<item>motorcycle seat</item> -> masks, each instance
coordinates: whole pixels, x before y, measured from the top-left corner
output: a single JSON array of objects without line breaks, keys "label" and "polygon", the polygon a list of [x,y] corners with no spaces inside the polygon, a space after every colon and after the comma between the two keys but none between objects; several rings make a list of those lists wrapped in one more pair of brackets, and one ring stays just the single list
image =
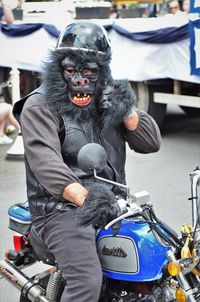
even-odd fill
[{"label": "motorcycle seat", "polygon": [[48,264],[54,266],[56,265],[56,261],[54,256],[49,250],[44,241],[40,235],[36,230],[34,226],[35,225],[31,225],[30,236],[30,241],[34,251],[38,260],[44,262],[42,263]]}]

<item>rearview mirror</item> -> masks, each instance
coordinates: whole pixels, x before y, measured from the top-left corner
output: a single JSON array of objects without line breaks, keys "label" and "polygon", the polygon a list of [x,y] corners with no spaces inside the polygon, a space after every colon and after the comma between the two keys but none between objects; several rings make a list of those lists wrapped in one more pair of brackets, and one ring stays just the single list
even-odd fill
[{"label": "rearview mirror", "polygon": [[89,174],[95,170],[101,171],[102,170],[103,170],[107,162],[107,155],[105,150],[101,145],[94,143],[89,143],[81,148],[79,151],[77,158],[78,165],[80,169],[88,174]]}]

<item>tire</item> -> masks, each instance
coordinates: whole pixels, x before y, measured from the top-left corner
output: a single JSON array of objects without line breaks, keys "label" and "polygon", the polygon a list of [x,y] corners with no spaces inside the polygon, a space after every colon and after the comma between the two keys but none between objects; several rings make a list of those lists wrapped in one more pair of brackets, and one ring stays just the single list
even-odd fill
[{"label": "tire", "polygon": [[165,88],[165,86],[157,85],[148,85],[143,82],[140,82],[136,83],[136,86],[132,86],[137,98],[137,107],[141,110],[145,111],[146,112],[154,118],[160,128],[161,128],[165,118],[167,105],[166,104],[162,104],[154,103],[154,92],[164,92]]},{"label": "tire", "polygon": [[27,71],[21,70],[20,73],[20,91],[21,97],[25,96],[26,95],[35,89],[40,85],[39,76],[39,74],[31,71]]},{"label": "tire", "polygon": [[[9,74],[10,70],[9,68],[1,67],[0,68],[0,86],[3,83],[7,82],[9,78]],[[11,104],[12,104],[12,100],[10,92],[10,88],[6,86],[7,87],[2,87],[2,94],[5,102]]]},{"label": "tire", "polygon": [[[200,95],[200,85],[198,83],[182,82],[181,83],[181,93],[184,95],[199,97]],[[192,117],[199,117],[200,115],[200,108],[198,108],[187,106],[180,106],[181,109],[188,115]]]},{"label": "tire", "polygon": [[200,108],[189,107],[185,106],[180,106],[181,109],[187,114],[192,117],[200,117]]},{"label": "tire", "polygon": [[[39,78],[39,74],[35,72],[23,70],[20,70],[20,97],[22,97],[26,95],[38,87],[40,83]],[[3,96],[5,102],[10,104],[14,103],[12,101],[11,88],[7,86],[2,88],[2,92]],[[10,68],[6,68],[2,67],[0,69],[0,83],[9,81],[10,75]]]}]

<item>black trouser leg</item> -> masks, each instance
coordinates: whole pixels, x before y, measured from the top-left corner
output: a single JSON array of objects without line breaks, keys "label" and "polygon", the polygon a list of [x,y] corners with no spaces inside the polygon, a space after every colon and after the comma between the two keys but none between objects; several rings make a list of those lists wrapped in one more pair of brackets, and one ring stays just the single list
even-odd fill
[{"label": "black trouser leg", "polygon": [[73,212],[69,211],[61,212],[57,211],[45,218],[45,226],[43,236],[46,244],[55,257],[59,267],[62,271],[67,283],[60,302],[97,302],[100,294],[102,279],[102,271],[96,249],[95,238],[95,232],[94,228],[90,226],[83,228],[76,225]]}]

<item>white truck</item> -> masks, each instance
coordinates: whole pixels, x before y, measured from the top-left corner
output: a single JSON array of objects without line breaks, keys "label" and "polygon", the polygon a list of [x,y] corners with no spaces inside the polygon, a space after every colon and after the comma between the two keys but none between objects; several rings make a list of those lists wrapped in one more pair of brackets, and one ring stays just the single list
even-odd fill
[{"label": "white truck", "polygon": [[[168,33],[167,28],[174,27],[175,31],[176,25],[181,26],[181,24],[175,24],[174,21],[175,18],[181,22],[183,21],[182,27],[182,35],[186,34],[186,30],[189,36],[182,40],[182,42],[174,37],[174,41],[166,46],[165,41],[162,47],[166,49],[166,51],[161,50],[159,48],[151,52],[150,60],[152,60],[152,64],[147,64],[147,66],[142,68],[151,68],[155,71],[144,76],[145,80],[142,81],[137,79],[131,80],[132,86],[136,93],[138,98],[138,107],[144,110],[154,117],[160,126],[162,125],[166,114],[167,104],[178,104],[188,115],[195,116],[200,116],[200,39],[200,32],[199,25],[195,26],[195,21],[200,22],[200,9],[199,2],[194,0],[190,0],[190,14],[188,15],[179,12],[174,16],[168,14],[168,26],[166,23],[166,31],[163,31],[163,35],[166,35],[166,41],[168,38]],[[147,5],[148,1],[134,0],[113,0],[114,3],[119,6],[123,4],[127,6],[130,4],[140,6],[144,1]],[[154,0],[149,3],[159,5],[166,5],[167,2],[163,2],[158,0]],[[163,53],[159,62],[157,61],[157,57],[159,57],[159,51]],[[147,56],[143,55],[143,62],[146,62]],[[155,18],[152,18],[152,23],[156,23]],[[158,18],[158,22],[163,21],[162,18]],[[144,29],[145,32],[149,26],[147,25]],[[151,21],[149,21],[150,26],[149,30],[151,30]],[[188,21],[184,19],[188,17]],[[143,23],[147,23],[145,19]],[[160,73],[159,66],[162,71]],[[155,66],[159,67],[156,70]]]},{"label": "white truck", "polygon": [[132,82],[132,85],[136,92],[138,99],[138,107],[143,110],[147,112],[154,117],[160,127],[165,119],[167,104],[175,104],[180,106],[184,111],[186,113],[191,116],[200,116],[200,84],[171,79],[166,79],[150,80],[142,82]]}]

